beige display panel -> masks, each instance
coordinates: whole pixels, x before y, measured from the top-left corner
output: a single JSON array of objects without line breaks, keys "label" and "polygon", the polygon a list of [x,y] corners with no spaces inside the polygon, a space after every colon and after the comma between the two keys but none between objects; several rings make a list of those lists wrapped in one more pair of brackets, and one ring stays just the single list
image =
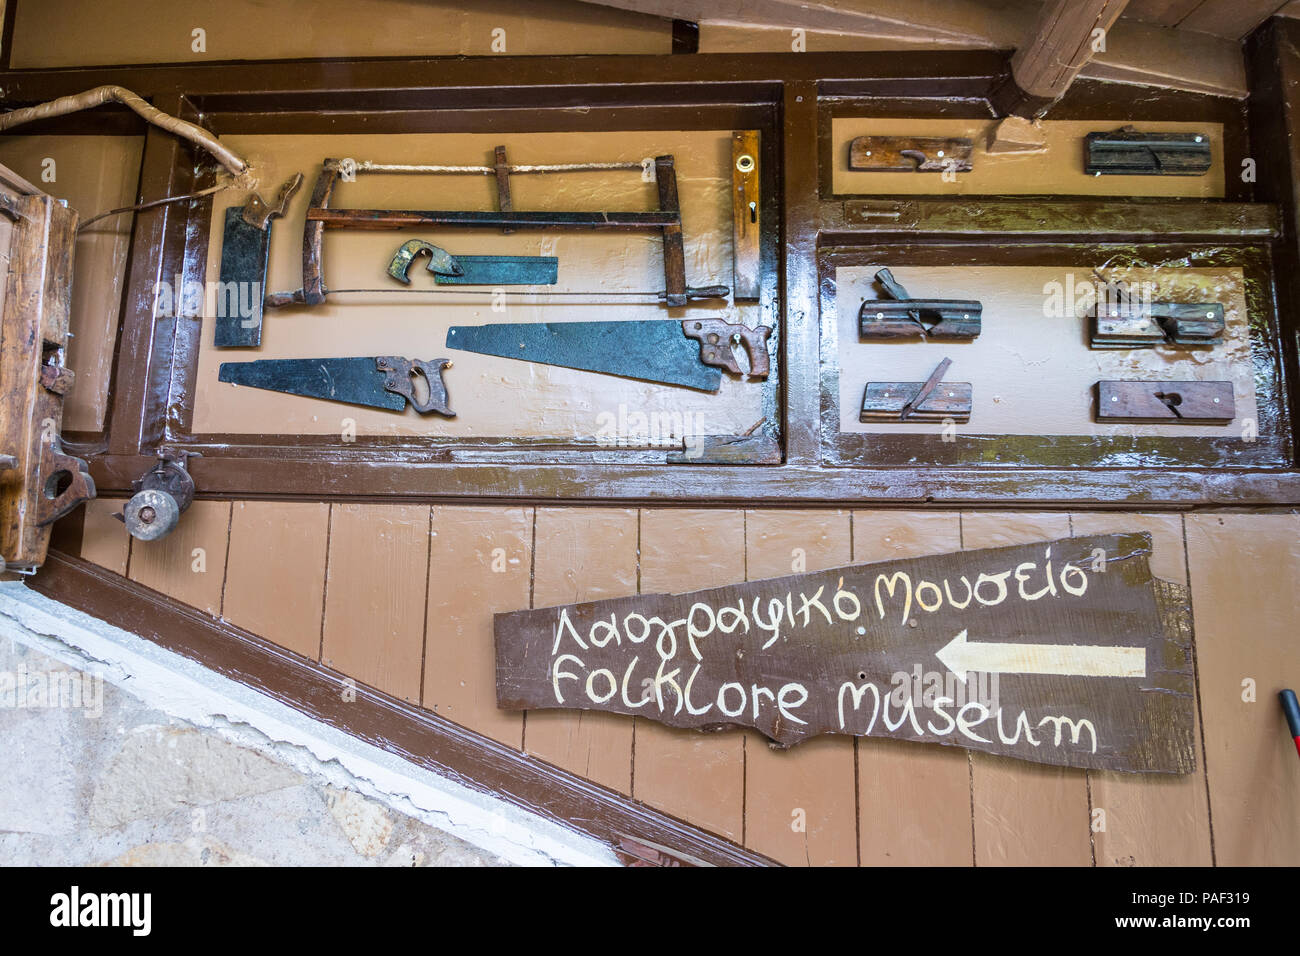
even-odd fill
[{"label": "beige display panel", "polygon": [[[834,117],[832,121],[832,189],[835,194],[978,195],[1061,195],[1223,198],[1225,167],[1222,124],[1207,122],[1133,122],[1119,118],[1109,121],[1048,120],[1041,122],[1047,149],[1041,153],[987,153],[988,135],[998,121],[981,119],[906,119]],[[1084,172],[1085,138],[1089,133],[1112,131],[1131,124],[1143,132],[1199,133],[1209,136],[1212,167],[1202,176],[1166,176],[1089,175]],[[972,171],[954,174],[948,182],[941,173],[856,172],[848,170],[849,144],[855,137],[895,135],[972,139],[974,146]]]},{"label": "beige display panel", "polygon": [[[75,247],[67,365],[77,378],[64,403],[63,429],[68,432],[101,430],[104,424],[133,217],[130,212],[94,222],[79,231]],[[135,203],[143,141],[142,137],[50,135],[32,136],[10,134],[0,139],[0,162],[79,212],[82,222],[103,212]]]},{"label": "beige display panel", "polygon": [[[857,315],[862,301],[885,297],[872,278],[881,266],[838,268],[836,302],[841,432],[943,434],[944,424],[861,423],[858,418],[867,381],[924,381],[944,356],[953,360],[944,380],[973,384],[972,412],[969,423],[958,426],[959,433],[989,435],[1194,436],[1240,437],[1257,415],[1243,274],[1238,268],[1114,269],[1103,273],[1110,281],[1153,284],[1153,301],[1223,303],[1226,328],[1223,345],[1209,348],[1090,349],[1086,300],[1069,293],[1095,281],[1092,270],[1013,266],[945,267],[889,266],[895,277],[916,298],[979,300],[983,304],[981,336],[970,342],[860,340]],[[1237,418],[1227,425],[1095,424],[1093,385],[1100,380],[1232,380]]]},{"label": "beige display panel", "polygon": [[[720,392],[711,393],[447,349],[447,330],[451,325],[719,317],[753,326],[761,320],[759,306],[706,301],[675,310],[633,294],[664,289],[660,232],[473,230],[437,227],[396,231],[326,230],[324,242],[324,283],[331,289],[390,289],[394,292],[333,295],[322,306],[267,309],[260,349],[214,349],[214,302],[205,308],[194,401],[194,434],[338,435],[352,421],[358,436],[499,437],[593,440],[624,422],[628,447],[637,447],[637,414],[644,414],[661,439],[678,427],[690,436],[742,434],[763,419],[761,384],[724,374]],[[224,136],[223,141],[253,163],[268,199],[297,170],[307,177],[284,218],[274,221],[268,288],[274,292],[301,288],[302,231],[312,186],[324,157],[399,163],[490,164],[494,145],[505,144],[512,164],[636,161],[662,154],[674,154],[685,238],[686,273],[689,285],[731,284],[731,130],[724,131],[497,134]],[[361,407],[222,383],[217,378],[220,363],[265,359],[379,355],[452,359],[445,378],[454,419]],[[395,249],[411,238],[423,238],[456,254],[548,255],[559,257],[558,285],[527,288],[541,298],[510,291],[494,309],[493,290],[410,295],[385,272]],[[657,209],[657,189],[651,177],[635,170],[511,176],[514,210],[619,211]],[[495,210],[495,182],[491,177],[363,173],[335,188],[331,207]],[[245,202],[246,194],[231,192],[217,195],[206,271],[209,282],[217,281],[224,209]],[[410,267],[411,289],[451,289],[435,286],[421,259]],[[592,295],[546,298],[546,292],[580,292]]]}]

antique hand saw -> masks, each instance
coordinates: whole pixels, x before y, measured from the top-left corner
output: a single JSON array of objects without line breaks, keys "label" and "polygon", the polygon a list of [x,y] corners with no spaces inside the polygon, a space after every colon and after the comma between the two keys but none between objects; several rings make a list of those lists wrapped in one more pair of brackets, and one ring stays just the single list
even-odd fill
[{"label": "antique hand saw", "polygon": [[761,325],[753,329],[718,318],[682,320],[656,320],[455,326],[449,329],[446,345],[450,348],[709,391],[719,391],[723,368],[735,374],[744,374],[734,350],[743,346],[749,361],[749,378],[765,378],[769,373],[768,338],[772,329]]},{"label": "antique hand saw", "polygon": [[[448,359],[420,360],[394,356],[259,360],[235,363],[221,363],[218,381],[292,394],[396,411],[403,411],[408,403],[418,412],[453,417],[442,373],[451,363]],[[416,378],[423,379],[427,397],[417,395]]]},{"label": "antique hand saw", "polygon": [[[515,208],[509,187],[513,174],[542,174],[593,171],[647,171],[641,162],[626,161],[520,165],[507,163],[504,146],[495,148],[493,165],[396,164],[326,158],[306,212],[302,257],[303,287],[291,292],[277,292],[266,296],[266,306],[277,307],[296,304],[319,305],[332,293],[369,290],[330,289],[325,283],[323,268],[323,236],[326,229],[388,230],[410,228],[498,228],[503,230],[658,231],[662,236],[664,288],[659,295],[666,307],[681,307],[694,300],[726,298],[731,289],[721,285],[687,286],[683,227],[673,155],[663,155],[652,159],[659,207],[652,211],[524,211]],[[352,181],[359,174],[493,175],[497,186],[497,209],[488,211],[339,208],[331,205],[337,183]],[[505,266],[499,261],[489,264],[498,271]],[[446,275],[443,280],[452,284],[453,275]]]},{"label": "antique hand saw", "polygon": [[[214,346],[220,348],[260,346],[263,321],[264,285],[267,272],[273,219],[283,217],[289,201],[301,185],[303,177],[299,172],[283,184],[274,202],[270,204],[255,192],[243,207],[232,207],[226,210],[220,264],[220,289],[234,291],[234,309],[227,299],[221,299],[215,321]],[[245,302],[248,307],[244,315],[239,310]]]}]

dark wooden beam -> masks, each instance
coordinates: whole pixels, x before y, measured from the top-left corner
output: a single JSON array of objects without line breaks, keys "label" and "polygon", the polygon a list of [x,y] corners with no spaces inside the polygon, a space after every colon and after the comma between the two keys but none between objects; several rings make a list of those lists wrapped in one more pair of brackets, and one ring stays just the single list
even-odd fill
[{"label": "dark wooden beam", "polygon": [[1123,11],[1128,0],[1049,0],[1042,8],[1027,41],[1022,43],[1012,58],[1009,78],[994,95],[993,104],[1000,114],[1028,117],[1040,115],[1066,92],[1072,82],[1097,51],[1098,30],[1103,37]]},{"label": "dark wooden beam", "polygon": [[[1245,45],[1252,92],[1249,101],[1251,143],[1249,160],[1253,165],[1256,195],[1280,206],[1283,237],[1275,253],[1279,306],[1279,328],[1288,397],[1292,416],[1300,405],[1300,301],[1300,93],[1300,21],[1277,16],[1253,33]],[[1228,170],[1229,174],[1242,175],[1240,168]]]},{"label": "dark wooden beam", "polygon": [[1241,40],[1286,5],[1285,0],[1205,0],[1177,24],[1179,29],[1206,33],[1233,40]]}]

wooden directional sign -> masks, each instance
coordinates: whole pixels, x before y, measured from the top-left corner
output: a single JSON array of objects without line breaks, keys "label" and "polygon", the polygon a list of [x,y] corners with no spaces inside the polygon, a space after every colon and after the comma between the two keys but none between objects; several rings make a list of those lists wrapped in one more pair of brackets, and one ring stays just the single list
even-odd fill
[{"label": "wooden directional sign", "polygon": [[962,747],[1051,764],[1122,771],[1186,773],[1194,769],[1190,621],[1184,588],[1151,577],[1149,534],[1138,533],[1084,537],[835,569],[676,595],[645,595],[495,615],[498,706],[511,709],[582,708],[641,716],[674,726],[711,730],[737,725],[754,727],[784,747],[824,733],[882,736]]}]

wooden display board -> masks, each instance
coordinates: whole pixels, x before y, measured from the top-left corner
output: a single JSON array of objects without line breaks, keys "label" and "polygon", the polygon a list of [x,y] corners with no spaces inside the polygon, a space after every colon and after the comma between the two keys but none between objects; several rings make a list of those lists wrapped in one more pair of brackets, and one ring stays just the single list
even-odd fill
[{"label": "wooden display board", "polygon": [[[987,153],[987,95],[1006,64],[999,53],[521,57],[505,72],[492,60],[356,60],[343,82],[324,63],[161,66],[119,75],[177,115],[193,115],[252,157],[265,196],[294,171],[312,180],[327,155],[480,163],[501,144],[516,162],[640,158],[663,151],[677,156],[690,281],[732,284],[732,132],[759,133],[757,222],[760,260],[758,298],[666,308],[651,304],[510,303],[506,322],[714,315],[770,329],[772,373],[764,382],[728,379],[716,396],[484,355],[446,355],[445,326],[503,320],[482,303],[424,305],[363,296],[266,312],[264,346],[235,355],[211,348],[211,315],[160,315],[154,289],[161,278],[203,284],[216,270],[224,212],[240,195],[147,209],[135,216],[110,402],[91,471],[103,490],[125,491],[162,449],[200,453],[191,463],[199,494],[387,495],[399,498],[667,501],[1077,503],[1181,507],[1210,501],[1264,504],[1300,501],[1288,391],[1292,373],[1282,216],[1291,186],[1288,176],[1237,176],[1251,139],[1270,136],[1262,109],[1247,116],[1225,99],[1081,81],[1050,111],[1044,152],[1011,157]],[[875,266],[895,267],[917,290],[987,299],[985,338],[953,350],[956,379],[976,386],[972,419],[950,440],[852,417],[866,381],[919,379],[942,348],[857,343],[848,333]],[[1098,355],[1083,344],[1078,313],[1055,330],[1030,322],[1034,298],[1051,278],[1100,269],[1148,275],[1172,298],[1209,295],[1227,310],[1229,342],[1206,358],[1152,352]],[[375,412],[219,383],[214,373],[222,361],[325,355],[414,353],[409,358],[453,358],[446,383],[463,401],[454,420]],[[494,231],[420,236],[473,253],[560,254],[560,291],[656,289],[660,240]],[[1147,379],[1172,371],[1233,382],[1235,415],[1226,425],[1097,425],[1086,394],[1091,376]],[[1082,136],[1121,125],[1168,131],[1205,130],[1213,165],[1204,177],[1083,177]],[[878,132],[970,136],[975,168],[956,177],[846,172],[849,139]],[[214,184],[214,171],[186,147],[150,131],[141,157],[141,196],[174,195]],[[401,176],[348,184],[354,201],[424,209],[437,190],[453,207],[492,208],[489,179],[447,192],[448,181]],[[712,442],[701,457],[650,442],[601,443],[598,422],[625,412],[691,417]],[[336,287],[373,287],[386,257],[408,233],[328,233],[324,252]],[[614,178],[544,181],[518,183],[520,205],[592,209],[608,201]],[[270,284],[289,292],[301,283],[296,256],[306,189],[273,228]],[[35,102],[95,84],[99,70],[13,70],[12,98]],[[64,117],[46,127],[68,133],[78,120]]]}]

